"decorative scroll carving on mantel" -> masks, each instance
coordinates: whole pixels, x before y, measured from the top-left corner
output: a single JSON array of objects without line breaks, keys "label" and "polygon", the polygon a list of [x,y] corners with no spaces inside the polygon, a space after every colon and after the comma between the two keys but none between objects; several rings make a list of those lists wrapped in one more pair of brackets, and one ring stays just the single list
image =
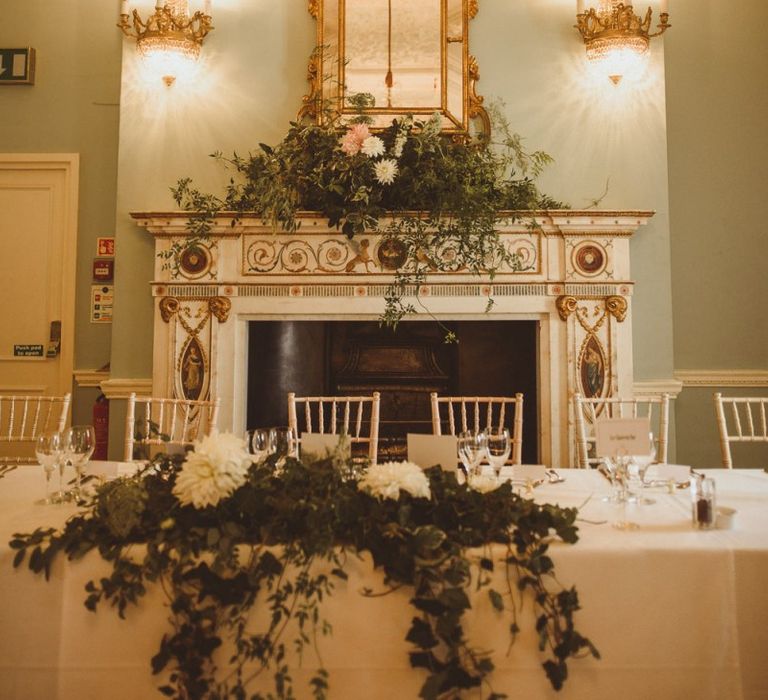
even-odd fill
[{"label": "decorative scroll carving on mantel", "polygon": [[[376,319],[384,307],[383,300],[401,257],[397,241],[376,230],[349,241],[316,212],[299,215],[300,227],[294,234],[278,230],[259,216],[221,213],[215,217],[204,254],[189,257],[184,265],[167,265],[168,251],[184,249],[189,214],[178,212],[135,212],[134,219],[155,238],[156,259],[152,293],[155,298],[154,394],[190,398],[223,397],[221,425],[239,431],[245,428],[247,321],[294,319],[319,320]],[[461,269],[429,274],[424,283],[406,288],[405,295],[419,299],[439,318],[486,320],[538,319],[541,331],[538,361],[540,376],[540,460],[554,464],[571,465],[572,429],[569,401],[574,392],[600,397],[633,392],[631,296],[634,284],[630,276],[630,237],[654,215],[649,211],[550,210],[534,212],[511,212],[500,218],[498,228],[503,243],[520,256],[521,269],[502,269],[492,278]],[[486,314],[485,310],[490,297],[496,302]],[[381,230],[386,232],[387,220],[380,221]]]},{"label": "decorative scroll carving on mantel", "polygon": [[[380,221],[382,233],[374,231],[351,240],[328,226],[323,217],[310,213],[300,215],[301,227],[295,234],[276,230],[257,216],[248,214],[235,218],[232,213],[221,213],[215,219],[211,234],[211,243],[203,245],[196,241],[194,260],[172,265],[159,274],[167,280],[214,283],[221,280],[221,246],[233,238],[241,239],[242,249],[237,274],[264,283],[268,277],[312,277],[334,279],[378,275],[389,279],[405,258],[402,242],[386,234],[387,220]],[[646,223],[653,213],[648,211],[561,211],[505,212],[500,216],[499,229],[504,246],[518,260],[516,266],[502,266],[495,274],[496,281],[526,280],[557,277],[564,285],[605,282],[628,285],[627,272],[615,264],[627,251],[616,252],[616,245]],[[165,247],[158,241],[158,252],[170,250],[171,242],[182,243],[187,236],[187,219],[183,212],[135,213],[133,217],[158,239],[169,239]],[[565,256],[565,268],[559,272],[544,263],[552,258],[547,249],[553,238],[561,240],[570,253]],[[443,280],[460,281],[468,273],[457,266],[453,268],[430,273]],[[449,243],[441,252],[443,266],[456,257],[456,251]]]},{"label": "decorative scroll carving on mantel", "polygon": [[[372,234],[350,240],[346,236],[329,234],[320,236],[278,234],[267,237],[244,234],[244,275],[286,275],[391,274],[402,267],[406,257],[405,245],[397,239],[386,235]],[[522,234],[518,236],[510,236],[504,243],[507,252],[514,256],[518,263],[517,269],[507,265],[502,265],[495,275],[516,275],[540,272],[540,236],[533,234]],[[428,261],[424,261],[434,275],[449,275],[464,272],[458,265],[450,268],[450,262],[458,257],[456,248],[448,242],[439,252],[443,264],[449,265],[448,269],[440,271]]]}]

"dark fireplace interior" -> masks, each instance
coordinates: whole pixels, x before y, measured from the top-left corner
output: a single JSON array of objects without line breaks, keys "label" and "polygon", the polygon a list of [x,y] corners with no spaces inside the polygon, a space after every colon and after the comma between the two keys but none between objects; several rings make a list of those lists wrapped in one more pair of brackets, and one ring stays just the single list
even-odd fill
[{"label": "dark fireplace interior", "polygon": [[429,394],[479,396],[513,396],[518,392],[524,393],[524,418],[523,463],[538,463],[537,388],[537,325],[535,321],[456,321],[444,323],[459,339],[459,343],[445,344],[445,330],[434,322],[401,322],[395,331],[380,327],[377,321],[252,321],[249,329],[248,428],[287,424],[287,393],[293,390],[298,396],[337,395],[369,395],[374,391],[381,391],[379,461],[406,458],[406,433],[432,433]]}]

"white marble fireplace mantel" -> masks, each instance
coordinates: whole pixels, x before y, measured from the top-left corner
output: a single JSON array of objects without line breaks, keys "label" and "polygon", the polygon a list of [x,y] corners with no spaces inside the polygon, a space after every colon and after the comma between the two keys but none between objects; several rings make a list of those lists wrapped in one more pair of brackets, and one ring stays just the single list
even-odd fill
[{"label": "white marble fireplace mantel", "polygon": [[[302,215],[297,233],[276,231],[257,216],[220,214],[215,219],[210,240],[176,257],[176,266],[157,255],[152,292],[156,300],[153,361],[153,392],[157,395],[197,397],[216,395],[222,399],[220,425],[238,432],[245,429],[247,386],[247,323],[252,320],[372,320],[383,312],[386,289],[401,252],[380,234],[370,233],[349,240],[316,214]],[[492,281],[460,270],[432,274],[424,285],[412,290],[437,318],[456,320],[534,320],[538,322],[538,379],[539,455],[541,462],[558,466],[572,465],[573,444],[569,400],[576,391],[589,395],[631,394],[633,375],[629,237],[654,215],[651,211],[561,210],[522,213],[513,223],[499,221],[504,244],[517,255],[521,269],[501,269]],[[133,212],[134,219],[154,236],[158,255],[188,237],[185,212]],[[485,313],[488,296],[496,303]]]}]

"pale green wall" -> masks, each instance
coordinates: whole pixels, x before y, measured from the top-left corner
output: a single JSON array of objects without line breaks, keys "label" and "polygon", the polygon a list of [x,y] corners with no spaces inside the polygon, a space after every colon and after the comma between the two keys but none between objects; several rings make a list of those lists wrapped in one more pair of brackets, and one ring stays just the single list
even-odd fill
[{"label": "pale green wall", "polygon": [[[763,31],[768,24],[768,5],[762,0],[748,0],[738,3],[738,27],[734,26],[733,5],[712,0],[676,0],[672,7],[674,27],[667,37],[668,127],[672,235],[675,366],[679,369],[727,370],[732,369],[768,370],[768,276],[764,267],[768,249],[768,234],[763,213],[768,196],[768,48]],[[684,390],[677,404],[678,459],[688,464],[720,464],[712,400],[713,388]],[[734,449],[735,466],[768,465],[765,447],[759,452]],[[723,394],[742,395],[768,392],[735,387],[722,388]]]},{"label": "pale green wall", "polygon": [[[32,46],[38,51],[35,86],[7,86],[0,89],[0,152],[74,152],[80,154],[79,218],[77,267],[75,367],[83,369],[99,368],[110,360],[111,325],[90,324],[89,308],[92,260],[96,253],[96,237],[113,234],[115,211],[121,41],[118,30],[112,31],[118,4],[101,0],[28,0],[13,2],[6,0],[0,10],[0,45],[4,47]],[[72,413],[76,420],[90,419],[91,392],[76,392]]]},{"label": "pale green wall", "polygon": [[[572,24],[570,3],[484,0],[470,36],[481,70],[480,92],[489,100],[503,100],[514,128],[527,137],[530,148],[544,148],[558,160],[543,180],[546,191],[579,206],[600,195],[610,177],[610,187],[602,207],[657,209],[658,213],[633,244],[634,273],[639,283],[633,307],[638,331],[635,345],[637,378],[670,378],[672,371],[672,353],[663,67],[661,44],[655,50],[649,80],[639,88],[613,87],[606,78],[598,85],[589,84],[584,72],[583,50]],[[121,118],[118,224],[119,248],[113,371],[118,376],[149,376],[151,304],[146,291],[152,263],[149,238],[128,221],[127,210],[171,208],[167,189],[179,176],[190,175],[205,185],[220,187],[226,180],[205,157],[214,150],[245,152],[260,141],[273,142],[280,138],[297,109],[305,86],[306,61],[314,45],[313,25],[303,1],[280,3],[231,3],[215,12],[216,29],[205,43],[205,81],[193,86],[165,88],[159,81],[140,88],[132,46],[126,47]]]},{"label": "pale green wall", "polygon": [[227,174],[209,155],[215,151],[244,153],[256,147],[259,141],[278,141],[290,120],[295,118],[305,86],[307,60],[314,44],[314,26],[303,1],[273,3],[232,2],[216,4],[215,29],[206,40],[196,81],[192,84],[179,81],[169,89],[158,79],[147,81],[133,43],[125,42],[123,72],[117,214],[116,224],[120,256],[117,262],[115,311],[116,319],[113,332],[112,371],[114,377],[151,377],[153,307],[147,282],[153,277],[154,243],[150,236],[136,227],[128,212],[176,209],[168,188],[183,176],[191,176],[199,186],[221,193]]},{"label": "pale green wall", "polygon": [[[768,8],[758,0],[740,2],[740,12],[755,19],[731,32],[727,7],[712,0],[676,0],[671,9],[673,27],[663,40],[654,40],[649,80],[636,87],[595,84],[585,74],[583,51],[573,25],[572,0],[483,0],[471,31],[472,50],[480,65],[479,91],[489,100],[501,99],[512,124],[531,149],[543,148],[557,159],[541,181],[546,191],[579,207],[600,196],[611,179],[602,207],[656,209],[658,215],[632,239],[636,380],[669,379],[673,369],[767,368],[768,326],[765,321],[766,277],[755,263],[767,249],[759,210],[766,184],[768,55],[759,29],[766,24]],[[226,178],[207,155],[215,150],[246,152],[260,141],[277,142],[293,118],[305,89],[306,62],[314,42],[314,28],[304,0],[265,1],[221,0],[215,4],[215,30],[205,43],[201,79],[192,86],[141,83],[133,45],[114,27],[119,3],[96,0],[29,1],[3,4],[0,45],[32,45],[38,49],[38,79],[36,87],[0,89],[0,151],[73,151],[81,154],[76,367],[97,367],[111,356],[113,377],[142,378],[151,376],[152,306],[148,288],[154,262],[151,238],[131,222],[128,211],[174,208],[167,188],[182,176],[191,175],[204,187],[217,189]],[[117,233],[116,321],[112,328],[88,323],[88,294],[95,236]],[[711,460],[711,451],[700,453],[710,392],[684,391],[677,410],[679,459]],[[113,420],[113,436],[122,437],[120,420]],[[667,137],[668,141],[670,208],[667,196]],[[664,51],[669,92],[665,102]],[[75,410],[85,416],[90,398]],[[120,86],[121,49],[126,63]],[[121,104],[118,166],[118,100]]]},{"label": "pale green wall", "polygon": [[[646,81],[642,85],[614,87],[606,78],[595,84],[585,73],[584,51],[573,25],[573,3],[567,0],[526,2],[484,0],[471,28],[471,46],[478,59],[481,75],[479,90],[488,101],[503,101],[513,128],[525,136],[529,147],[548,151],[557,161],[542,180],[545,191],[578,207],[601,195],[609,179],[610,185],[601,207],[655,209],[658,213],[633,241],[634,275],[638,282],[634,299],[636,379],[670,379],[673,370],[663,62],[663,45],[657,41]],[[178,83],[168,90],[159,80],[145,84],[131,43],[124,49],[117,215],[118,257],[112,367],[114,377],[150,377],[152,305],[147,286],[153,267],[152,240],[128,218],[128,211],[174,208],[167,188],[182,176],[191,176],[206,188],[221,189],[226,177],[206,156],[214,150],[247,152],[259,143],[279,141],[296,112],[305,89],[306,62],[314,44],[314,26],[303,0],[277,3],[233,2],[215,6],[215,30],[205,42],[202,78],[190,86]]]},{"label": "pale green wall", "polygon": [[613,86],[607,78],[596,81],[587,72],[583,45],[575,28],[575,3],[568,0],[483,0],[472,26],[471,49],[478,59],[480,71],[479,91],[489,100],[502,99],[512,127],[525,137],[528,147],[548,151],[557,161],[545,173],[541,181],[543,190],[579,209],[602,195],[609,180],[608,192],[599,207],[656,210],[656,215],[632,240],[633,276],[637,282],[633,299],[635,379],[670,379],[672,372],[672,328],[663,59],[663,42],[654,42],[648,74],[639,84]]}]

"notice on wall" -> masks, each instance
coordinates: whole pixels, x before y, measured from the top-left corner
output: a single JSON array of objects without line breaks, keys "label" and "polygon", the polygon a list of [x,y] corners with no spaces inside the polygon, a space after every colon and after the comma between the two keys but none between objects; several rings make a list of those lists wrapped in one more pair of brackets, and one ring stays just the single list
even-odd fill
[{"label": "notice on wall", "polygon": [[0,48],[0,85],[32,85],[35,81],[35,49],[31,48]]},{"label": "notice on wall", "polygon": [[114,257],[115,253],[115,237],[97,237],[97,257]]},{"label": "notice on wall", "polygon": [[113,314],[114,285],[91,285],[91,323],[111,323]]},{"label": "notice on wall", "polygon": [[14,344],[14,357],[42,357],[44,356],[42,344]]}]

